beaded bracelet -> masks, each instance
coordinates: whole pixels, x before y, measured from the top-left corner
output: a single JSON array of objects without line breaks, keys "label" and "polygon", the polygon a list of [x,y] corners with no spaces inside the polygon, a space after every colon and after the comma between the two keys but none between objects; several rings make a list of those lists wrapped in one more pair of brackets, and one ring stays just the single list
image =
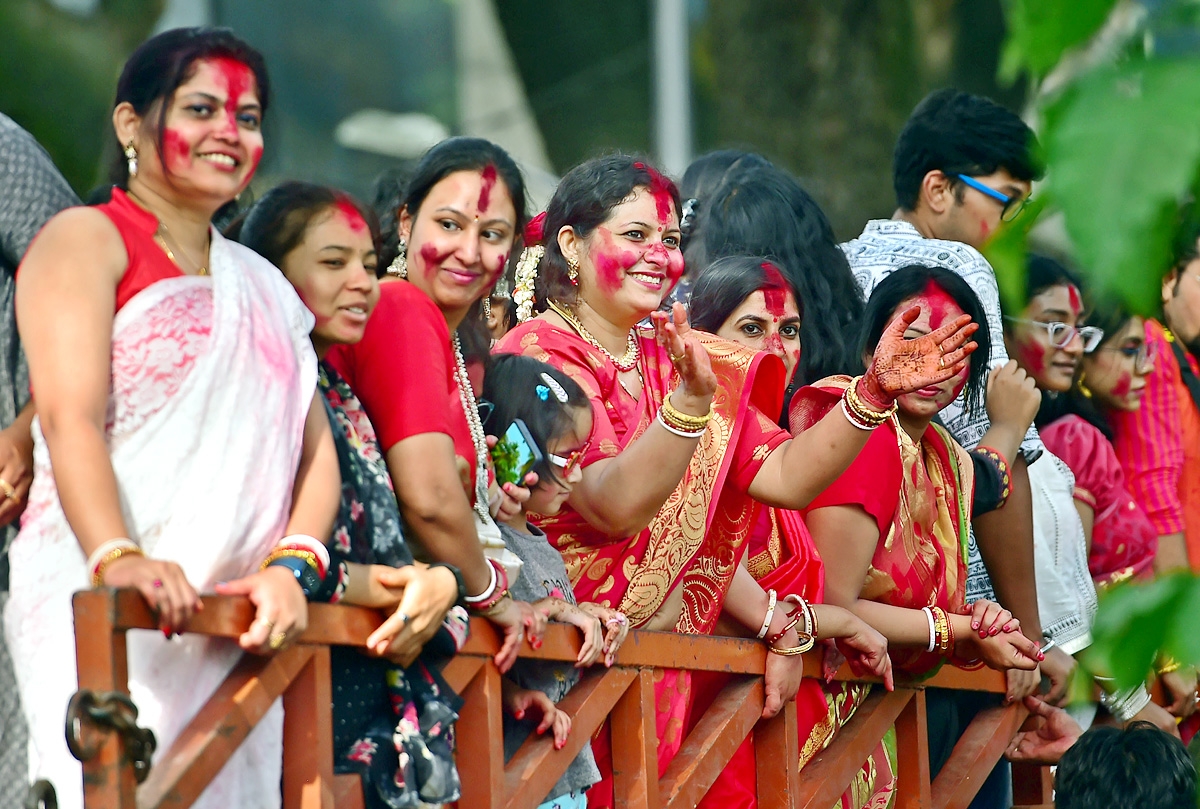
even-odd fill
[{"label": "beaded bracelet", "polygon": [[311,550],[292,547],[276,547],[261,564],[259,570],[263,570],[285,558],[294,558],[302,560],[314,569],[320,579],[324,578],[316,555]]},{"label": "beaded bracelet", "polygon": [[770,622],[772,621],[775,612],[777,601],[777,592],[773,589],[768,589],[768,605],[762,625],[755,639],[761,640],[766,636]]},{"label": "beaded bracelet", "polygon": [[88,566],[92,573],[91,582],[93,588],[102,586],[104,573],[109,564],[125,555],[133,555],[144,556],[142,549],[128,538],[118,538],[104,543],[88,558]]}]

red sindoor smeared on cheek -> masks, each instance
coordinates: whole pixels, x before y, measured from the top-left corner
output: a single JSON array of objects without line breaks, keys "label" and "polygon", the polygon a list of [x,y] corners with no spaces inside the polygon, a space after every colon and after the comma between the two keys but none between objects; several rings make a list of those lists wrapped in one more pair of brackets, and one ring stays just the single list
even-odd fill
[{"label": "red sindoor smeared on cheek", "polygon": [[494,165],[488,163],[481,172],[481,187],[477,202],[477,212],[480,216],[487,210],[490,204],[491,194],[496,182],[497,176],[497,171]]},{"label": "red sindoor smeared on cheek", "polygon": [[1124,372],[1114,385],[1112,389],[1112,395],[1119,397],[1127,396],[1130,392],[1132,387],[1132,377],[1128,372]]},{"label": "red sindoor smeared on cheek", "polygon": [[494,279],[500,275],[504,270],[507,264],[509,256],[507,252],[500,255],[497,265],[494,269],[489,270],[489,276]]},{"label": "red sindoor smeared on cheek", "polygon": [[923,308],[928,308],[930,313],[929,325],[931,330],[936,330],[946,323],[958,317],[962,312],[961,308],[953,298],[940,286],[931,280],[926,285],[917,301]]},{"label": "red sindoor smeared on cheek", "polygon": [[1019,355],[1020,362],[1025,365],[1030,372],[1037,374],[1044,372],[1045,368],[1045,348],[1036,341],[1031,340],[1019,343],[1017,347]]},{"label": "red sindoor smeared on cheek", "polygon": [[185,138],[176,130],[168,128],[163,132],[164,160],[168,172],[175,172],[190,165],[192,161],[191,154],[191,149]]},{"label": "red sindoor smeared on cheek", "polygon": [[596,269],[598,285],[604,291],[612,292],[619,288],[623,281],[625,271],[634,266],[642,255],[632,250],[619,250],[613,243],[611,235],[607,229],[600,226],[597,230],[597,246],[594,253],[593,262]]},{"label": "red sindoor smeared on cheek", "polygon": [[355,206],[347,200],[343,199],[339,199],[336,204],[337,209],[352,232],[359,234],[367,231],[367,224]]},{"label": "red sindoor smeared on cheek", "polygon": [[421,246],[419,253],[422,259],[426,276],[433,276],[437,271],[442,261],[450,255],[452,251],[448,251],[444,253],[439,253],[435,245],[427,243]]}]

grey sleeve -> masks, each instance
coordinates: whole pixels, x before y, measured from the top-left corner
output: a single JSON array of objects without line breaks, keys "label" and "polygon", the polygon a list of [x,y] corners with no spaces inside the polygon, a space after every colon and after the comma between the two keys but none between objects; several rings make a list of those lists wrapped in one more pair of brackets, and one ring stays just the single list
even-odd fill
[{"label": "grey sleeve", "polygon": [[34,237],[51,217],[67,207],[80,205],[80,201],[55,166],[47,153],[30,134],[6,117],[0,114],[0,254],[4,259],[2,263],[12,267],[18,266]]}]

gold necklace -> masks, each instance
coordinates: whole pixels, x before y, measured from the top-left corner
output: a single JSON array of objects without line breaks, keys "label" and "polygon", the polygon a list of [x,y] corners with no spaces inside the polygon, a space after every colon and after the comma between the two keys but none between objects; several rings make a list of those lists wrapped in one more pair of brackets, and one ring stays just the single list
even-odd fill
[{"label": "gold necklace", "polygon": [[575,314],[551,300],[547,305],[585,340],[596,348],[616,366],[617,370],[623,373],[635,370],[640,356],[640,346],[633,330],[628,333],[626,350],[620,359],[613,356],[586,328]]},{"label": "gold necklace", "polygon": [[[155,216],[158,227],[153,235],[153,237],[167,255],[168,259],[183,269],[171,248],[168,244],[166,238],[169,233],[169,228],[150,208],[142,199],[131,190],[127,190],[126,195],[131,197],[145,210]],[[196,269],[196,275],[201,276],[208,275],[207,267],[194,259],[183,247],[181,243],[176,242],[176,246],[180,252]]]}]

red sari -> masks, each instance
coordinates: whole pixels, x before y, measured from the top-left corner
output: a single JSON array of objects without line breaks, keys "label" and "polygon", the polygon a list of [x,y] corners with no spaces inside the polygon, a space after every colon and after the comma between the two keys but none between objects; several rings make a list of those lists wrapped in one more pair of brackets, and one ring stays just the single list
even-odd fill
[{"label": "red sari", "polygon": [[[757,505],[745,492],[769,453],[790,437],[764,414],[780,411],[785,375],[779,359],[697,332],[709,355],[719,382],[713,402],[713,416],[684,477],[647,528],[630,537],[610,537],[592,526],[567,503],[559,514],[536,520],[564,559],[577,598],[622,610],[635,628],[649,621],[677,588],[682,588],[682,609],[674,631],[710,635],[757,514]],[[620,385],[616,367],[607,356],[576,334],[541,320],[529,320],[508,333],[494,349],[499,353],[522,353],[556,366],[579,384],[593,403],[594,427],[584,466],[616,455],[648,429],[665,397],[680,383],[666,350],[657,344],[650,329],[639,330],[643,387],[636,399]],[[681,745],[692,692],[687,672],[667,671],[657,685],[660,776]],[[589,791],[589,806],[602,806],[611,801],[611,766],[606,781]],[[606,744],[593,744],[602,773],[610,756]]]}]

